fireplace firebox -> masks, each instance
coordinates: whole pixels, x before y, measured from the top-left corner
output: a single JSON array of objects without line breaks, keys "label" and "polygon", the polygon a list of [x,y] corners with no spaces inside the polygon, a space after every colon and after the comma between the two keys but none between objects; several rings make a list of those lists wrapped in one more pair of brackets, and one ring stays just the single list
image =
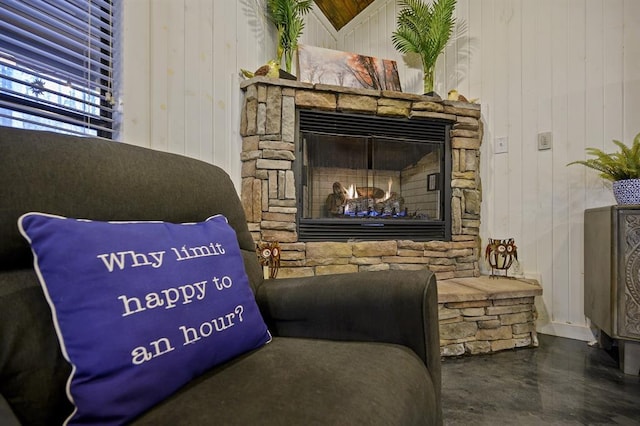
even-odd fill
[{"label": "fireplace firebox", "polygon": [[307,110],[299,110],[298,115],[298,154],[295,166],[298,200],[298,233],[300,241],[334,241],[406,239],[416,241],[451,240],[451,217],[450,210],[451,188],[451,159],[449,137],[451,122],[440,119],[382,117],[378,116]]}]

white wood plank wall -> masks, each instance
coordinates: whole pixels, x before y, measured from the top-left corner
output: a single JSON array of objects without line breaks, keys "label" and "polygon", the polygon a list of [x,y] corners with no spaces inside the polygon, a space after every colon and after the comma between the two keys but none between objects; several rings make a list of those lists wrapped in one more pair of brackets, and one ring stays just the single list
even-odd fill
[{"label": "white wood plank wall", "polygon": [[137,0],[122,1],[123,17],[123,31],[120,86],[117,94],[121,113],[119,139],[130,143],[194,157],[221,166],[231,175],[236,187],[240,188],[240,161],[241,141],[239,129],[242,94],[238,87],[242,79],[239,73],[240,68],[253,70],[275,56],[275,38],[264,16],[264,0]]},{"label": "white wood plank wall", "polygon": [[[569,161],[584,158],[584,147],[592,146],[613,150],[612,138],[629,142],[640,130],[640,0],[458,0],[456,11],[459,24],[445,55],[438,61],[435,90],[444,96],[453,87],[469,98],[481,98],[485,134],[481,154],[483,190],[481,237],[485,243],[488,237],[514,237],[519,248],[520,273],[539,279],[545,290],[540,309],[539,331],[586,340],[592,338],[583,311],[583,209],[615,203],[610,191],[595,174],[579,166],[565,167]],[[275,55],[275,37],[261,13],[265,0],[138,0],[123,2],[124,39],[120,89],[121,139],[128,142],[192,156],[221,166],[230,173],[239,189],[241,139],[238,134],[241,101],[239,68],[254,69]],[[404,92],[422,93],[422,73],[411,58],[403,58],[393,48],[390,39],[398,9],[395,0],[376,0],[364,12],[337,33],[317,9],[306,18],[306,31],[299,42],[397,60]],[[552,150],[538,151],[537,137],[540,132],[552,132]],[[508,153],[494,153],[494,139],[508,137]]]},{"label": "white wood plank wall", "polygon": [[[484,245],[488,237],[514,237],[519,248],[521,273],[539,279],[544,288],[544,297],[538,307],[540,315],[539,328],[542,332],[587,340],[591,338],[583,307],[583,212],[585,208],[614,204],[611,192],[595,174],[579,166],[565,167],[568,162],[585,157],[584,148],[593,146],[613,151],[612,139],[631,141],[640,130],[640,1],[629,0],[458,0],[456,11],[459,24],[445,55],[438,62],[435,88],[442,96],[454,87],[469,98],[480,98],[485,126],[481,160],[483,188],[481,237]],[[398,60],[404,91],[421,92],[421,72],[407,65],[407,61],[391,48],[390,36],[395,29],[395,19],[398,9],[395,0],[378,0],[338,33],[338,49]],[[536,138],[540,132],[552,132],[553,142],[552,150],[538,151]],[[494,154],[494,140],[508,137],[508,153]]]},{"label": "white wood plank wall", "polygon": [[[121,76],[117,95],[120,114],[118,138],[126,142],[190,156],[221,166],[230,174],[237,188],[240,188],[240,161],[241,139],[239,135],[240,112],[242,100],[240,68],[254,70],[275,56],[275,34],[264,14],[266,0],[145,0],[127,1],[121,0],[123,29],[121,65],[118,75]],[[306,18],[306,27],[300,42],[330,48],[337,48],[336,33],[319,9],[315,8]]]}]

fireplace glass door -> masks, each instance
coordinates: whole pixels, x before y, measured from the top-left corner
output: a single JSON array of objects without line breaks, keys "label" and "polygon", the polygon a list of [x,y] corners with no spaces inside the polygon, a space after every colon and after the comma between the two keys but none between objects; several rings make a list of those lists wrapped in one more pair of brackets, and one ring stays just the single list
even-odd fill
[{"label": "fireplace glass door", "polygon": [[343,218],[370,218],[380,220],[410,220],[414,219],[441,220],[439,177],[441,170],[442,151],[439,145],[412,141],[373,137],[326,135],[309,132],[303,136],[303,155],[306,161],[303,191],[304,200],[302,217],[308,219]]},{"label": "fireplace glass door", "polygon": [[445,198],[446,169],[445,140],[423,140],[382,131],[367,135],[365,131],[349,131],[342,133],[301,127],[299,137],[301,164],[299,171],[299,236],[301,240],[341,240],[410,239],[415,240],[446,239]]}]

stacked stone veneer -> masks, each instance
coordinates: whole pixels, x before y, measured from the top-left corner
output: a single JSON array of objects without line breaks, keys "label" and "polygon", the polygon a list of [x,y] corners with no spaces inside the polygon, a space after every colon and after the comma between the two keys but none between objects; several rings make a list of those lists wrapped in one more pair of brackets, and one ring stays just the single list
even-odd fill
[{"label": "stacked stone veneer", "polygon": [[439,314],[441,355],[446,356],[475,355],[522,347],[538,346],[538,342],[535,327],[536,314],[534,304],[534,296],[525,298],[503,299],[469,302],[456,302],[440,304]]},{"label": "stacked stone veneer", "polygon": [[[451,278],[479,276],[479,237],[481,190],[479,174],[479,150],[482,138],[481,112],[479,105],[462,102],[443,101],[430,97],[398,92],[347,88],[260,77],[243,82],[241,87],[245,92],[241,121],[242,149],[242,180],[241,197],[254,241],[278,241],[282,250],[279,277],[306,276],[364,271],[431,269],[439,280]],[[299,242],[296,227],[297,204],[293,163],[295,159],[296,110],[301,108],[417,119],[428,118],[451,120],[452,185],[452,241],[419,242],[400,240],[365,242]]]},{"label": "stacked stone veneer", "polygon": [[513,280],[505,278],[494,279],[484,276],[476,278],[453,279],[438,283],[439,297],[439,316],[441,355],[446,356],[475,355],[522,347],[538,346],[535,324],[537,317],[534,301],[535,296],[542,295],[542,289],[536,280],[522,279]]}]

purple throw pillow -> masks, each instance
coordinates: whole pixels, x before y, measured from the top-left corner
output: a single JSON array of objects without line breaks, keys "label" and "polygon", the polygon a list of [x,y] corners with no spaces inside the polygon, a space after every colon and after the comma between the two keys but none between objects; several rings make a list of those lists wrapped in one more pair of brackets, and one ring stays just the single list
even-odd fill
[{"label": "purple throw pillow", "polygon": [[257,307],[246,273],[235,233],[224,216],[214,216],[201,223],[179,224],[160,222],[104,222],[73,219],[39,213],[27,213],[19,219],[20,232],[31,243],[36,271],[49,304],[63,353],[73,367],[66,391],[75,408],[67,424],[124,424],[164,399],[205,371],[238,355],[257,348],[270,341],[271,337]]}]

